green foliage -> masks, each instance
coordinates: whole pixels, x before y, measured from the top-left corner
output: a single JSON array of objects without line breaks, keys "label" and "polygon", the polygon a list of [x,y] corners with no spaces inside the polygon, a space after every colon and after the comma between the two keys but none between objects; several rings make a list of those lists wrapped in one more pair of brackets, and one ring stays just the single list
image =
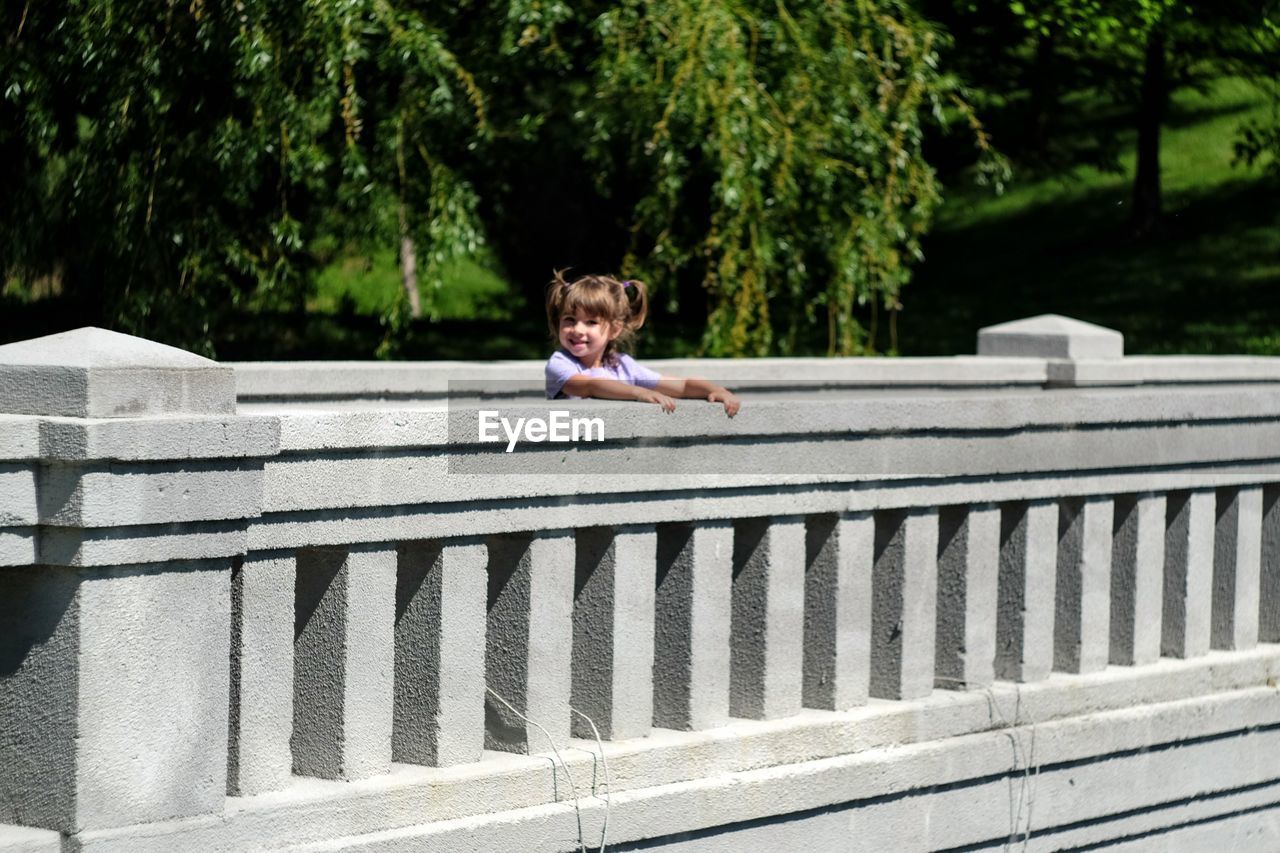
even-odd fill
[{"label": "green foliage", "polygon": [[[947,196],[926,245],[929,259],[911,283],[913,307],[924,304],[928,310],[904,312],[899,329],[904,353],[912,355],[971,353],[978,328],[1047,311],[1069,315],[1123,331],[1126,353],[1243,353],[1280,355],[1276,319],[1280,314],[1280,205],[1258,166],[1233,165],[1233,131],[1243,121],[1264,123],[1272,117],[1267,89],[1252,81],[1230,78],[1212,82],[1201,91],[1183,90],[1174,97],[1162,146],[1168,223],[1164,231],[1142,242],[1122,236],[1131,201],[1124,175],[1082,164],[1035,176],[1023,171],[1000,198],[960,188]],[[1099,118],[1066,131],[1084,138],[1096,135],[1109,114],[1103,102],[1089,110]],[[1122,173],[1134,168],[1133,134],[1122,135]]]},{"label": "green foliage", "polygon": [[322,231],[341,223],[373,234],[388,230],[378,215],[390,197],[408,206],[429,245],[428,278],[450,257],[472,250],[478,241],[474,195],[444,156],[483,128],[483,104],[477,88],[422,12],[398,8],[383,0],[341,0],[329,3],[244,1],[234,3],[73,0],[60,4],[6,4],[0,65],[0,184],[12,188],[0,218],[0,271],[24,281],[55,275],[74,298],[99,303],[101,315],[120,329],[210,352],[211,326],[231,306],[300,307],[315,260],[311,248]]},{"label": "green foliage", "polygon": [[[824,311],[832,353],[863,352],[868,342],[856,315],[859,307],[874,301],[893,310],[941,194],[937,179],[922,153],[925,122],[958,109],[970,117],[956,82],[937,70],[937,35],[903,5],[893,2],[801,0],[790,4],[633,0],[603,14],[595,24],[603,46],[595,66],[597,97],[590,115],[594,157],[607,177],[626,170],[643,176],[644,191],[634,210],[632,245],[623,270],[657,283],[660,292],[673,292],[676,276],[696,270],[712,301],[703,350],[712,355],[760,355],[793,349],[796,329]],[[977,145],[988,147],[979,127]]]},{"label": "green foliage", "polygon": [[[556,0],[444,3],[417,0],[240,0],[232,4],[195,0],[69,0],[63,4],[6,3],[0,36],[0,183],[11,190],[0,215],[0,273],[27,286],[50,278],[117,328],[209,352],[227,310],[304,311],[326,245],[355,246],[381,259],[405,237],[415,244],[428,315],[439,317],[445,272],[480,251],[487,234],[503,258],[518,254],[516,229],[536,216],[573,229],[557,212],[511,206],[506,189],[527,179],[531,150],[567,170],[586,162],[596,171],[593,200],[563,192],[571,206],[610,215],[582,217],[585,243],[611,228],[623,236],[608,263],[650,280],[669,311],[680,307],[681,281],[699,281],[709,303],[705,353],[761,354],[794,350],[797,329],[822,318],[833,354],[870,348],[859,318],[875,307],[895,311],[940,197],[939,182],[923,151],[927,126],[961,123],[998,181],[1002,170],[957,81],[938,68],[939,35],[902,0],[795,0],[791,3],[670,0],[570,4]],[[409,327],[403,299],[386,304],[384,354],[393,353]]]}]

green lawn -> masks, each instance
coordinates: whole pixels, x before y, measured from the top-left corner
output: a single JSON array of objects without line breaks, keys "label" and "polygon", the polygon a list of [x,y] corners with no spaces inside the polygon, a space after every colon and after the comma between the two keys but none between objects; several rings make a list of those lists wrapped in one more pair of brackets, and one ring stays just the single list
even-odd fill
[{"label": "green lawn", "polygon": [[1163,233],[1141,242],[1127,237],[1133,158],[1132,135],[1124,139],[1119,174],[1081,165],[1056,174],[1022,177],[1000,198],[979,190],[952,190],[926,245],[926,260],[903,294],[904,312],[899,321],[901,351],[907,355],[973,352],[978,327],[1040,313],[1059,313],[1106,325],[1126,334],[1126,352],[1280,354],[1280,211],[1276,184],[1262,181],[1261,170],[1232,165],[1235,130],[1242,119],[1269,109],[1261,95],[1247,83],[1227,79],[1206,94],[1183,92],[1176,99],[1162,137],[1162,168],[1167,218]]},{"label": "green lawn", "polygon": [[[315,295],[308,301],[307,310],[319,313],[350,313],[379,316],[388,312],[402,296],[401,281],[396,252],[387,249],[368,257],[352,254],[341,256],[319,273]],[[420,287],[424,315],[439,320],[463,320],[476,319],[509,320],[525,310],[524,300],[493,270],[474,260],[464,260],[445,266],[441,287]]]}]

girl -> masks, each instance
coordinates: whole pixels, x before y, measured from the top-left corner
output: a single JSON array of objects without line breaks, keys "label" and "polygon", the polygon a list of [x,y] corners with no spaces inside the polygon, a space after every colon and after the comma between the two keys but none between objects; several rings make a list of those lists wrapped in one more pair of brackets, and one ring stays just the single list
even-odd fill
[{"label": "girl", "polygon": [[701,398],[722,404],[727,415],[732,418],[738,411],[741,401],[723,387],[701,379],[684,379],[664,376],[635,362],[630,356],[617,350],[618,346],[629,343],[646,318],[647,306],[646,286],[640,281],[619,281],[611,277],[587,275],[568,283],[558,271],[547,290],[546,306],[550,331],[561,347],[549,359],[545,369],[547,398],[588,397],[656,403],[669,413],[677,407],[673,398]]}]

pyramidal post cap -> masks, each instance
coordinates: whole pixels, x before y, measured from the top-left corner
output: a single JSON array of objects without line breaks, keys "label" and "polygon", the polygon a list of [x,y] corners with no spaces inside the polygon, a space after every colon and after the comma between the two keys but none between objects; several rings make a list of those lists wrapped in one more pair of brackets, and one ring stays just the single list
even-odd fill
[{"label": "pyramidal post cap", "polygon": [[1046,314],[982,328],[978,334],[978,355],[1056,358],[1117,358],[1123,356],[1123,335],[1115,330],[1056,314]]},{"label": "pyramidal post cap", "polygon": [[236,412],[234,369],[186,351],[129,335],[94,327],[83,328],[0,346],[0,413],[93,418],[117,418],[172,414],[227,414]]}]

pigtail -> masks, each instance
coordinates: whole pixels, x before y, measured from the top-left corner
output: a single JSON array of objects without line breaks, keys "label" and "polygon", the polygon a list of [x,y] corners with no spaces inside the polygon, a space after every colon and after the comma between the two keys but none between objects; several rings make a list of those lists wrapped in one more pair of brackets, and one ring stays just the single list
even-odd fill
[{"label": "pigtail", "polygon": [[568,269],[554,270],[552,279],[547,286],[545,300],[548,326],[552,342],[558,341],[560,320],[567,300],[570,284],[564,276]]},{"label": "pigtail", "polygon": [[637,331],[643,326],[647,316],[648,304],[647,286],[641,280],[628,280],[620,283],[630,311],[626,324],[631,333]]}]

